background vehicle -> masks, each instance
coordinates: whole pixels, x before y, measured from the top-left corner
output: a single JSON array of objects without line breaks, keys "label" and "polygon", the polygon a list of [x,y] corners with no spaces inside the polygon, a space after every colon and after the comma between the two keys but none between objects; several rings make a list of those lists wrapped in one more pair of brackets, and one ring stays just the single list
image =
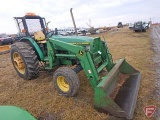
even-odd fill
[{"label": "background vehicle", "polygon": [[77,31],[78,34],[81,35],[87,35],[85,34],[89,31],[87,29],[83,28],[78,28]]},{"label": "background vehicle", "polygon": [[21,34],[20,36],[19,33],[17,33],[15,37],[14,36],[15,42],[20,40],[21,39],[23,35]]},{"label": "background vehicle", "polygon": [[66,31],[68,35],[74,35],[75,34],[75,30],[72,28],[67,28]]},{"label": "background vehicle", "polygon": [[145,23],[144,25],[142,21],[137,21],[139,22],[135,22],[133,28],[132,27],[133,31],[137,32],[140,31],[142,32],[146,32],[146,28]]},{"label": "background vehicle", "polygon": [[118,22],[117,28],[118,27],[119,28],[123,28],[122,22]]},{"label": "background vehicle", "polygon": [[135,24],[129,23],[128,27],[129,27],[130,30],[132,30],[134,25]]},{"label": "background vehicle", "polygon": [[[50,34],[47,29],[45,18],[39,16],[32,13],[33,14],[27,14],[23,17],[14,17],[20,31],[21,32],[25,33],[26,37],[23,37],[20,41],[16,43],[11,46],[11,59],[14,67],[18,75],[22,78],[26,80],[30,80],[38,77],[39,71],[39,62],[42,62],[44,66],[44,69],[49,70],[59,67],[53,74],[53,79],[55,88],[61,95],[68,96],[75,96],[79,90],[80,82],[77,73],[83,69],[94,91],[94,105],[96,109],[105,111],[115,116],[130,119],[133,117],[134,110],[136,103],[141,76],[140,72],[127,63],[124,58],[120,59],[117,63],[113,63],[112,57],[108,49],[106,41],[103,41],[99,38],[95,38],[83,36],[65,36]],[[102,76],[101,71],[102,73],[104,69],[108,71]],[[69,67],[72,66],[73,68]]]},{"label": "background vehicle", "polygon": [[96,34],[97,29],[93,27],[87,23],[86,23],[89,27],[88,32],[92,34]]},{"label": "background vehicle", "polygon": [[0,45],[5,45],[14,43],[15,40],[13,38],[9,37],[5,34],[0,34]]},{"label": "background vehicle", "polygon": [[67,36],[68,34],[66,30],[62,29],[57,29],[57,31],[58,35]]},{"label": "background vehicle", "polygon": [[148,22],[143,22],[144,25],[146,29],[150,28],[150,23],[149,22],[147,23]]}]

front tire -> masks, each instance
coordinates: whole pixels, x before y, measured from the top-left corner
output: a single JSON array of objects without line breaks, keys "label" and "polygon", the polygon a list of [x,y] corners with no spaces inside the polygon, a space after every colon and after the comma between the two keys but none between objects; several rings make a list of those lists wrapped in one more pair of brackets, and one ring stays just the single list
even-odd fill
[{"label": "front tire", "polygon": [[53,75],[54,85],[56,89],[61,95],[68,96],[75,96],[78,91],[80,84],[79,79],[77,75],[71,68],[65,67],[61,67],[59,68],[55,71]]},{"label": "front tire", "polygon": [[38,76],[39,70],[39,62],[37,58],[37,56],[35,52],[32,47],[28,44],[24,42],[18,42],[14,44],[11,47],[10,53],[11,57],[11,60],[14,67],[18,75],[22,78],[26,80],[30,80],[36,78]]}]

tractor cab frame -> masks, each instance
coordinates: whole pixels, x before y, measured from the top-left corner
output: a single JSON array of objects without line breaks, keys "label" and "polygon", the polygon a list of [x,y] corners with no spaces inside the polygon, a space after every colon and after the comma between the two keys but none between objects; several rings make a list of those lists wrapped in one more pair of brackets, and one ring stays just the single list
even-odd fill
[{"label": "tractor cab frame", "polygon": [[40,31],[42,31],[45,36],[47,35],[48,31],[48,26],[47,26],[45,18],[39,16],[32,13],[31,15],[31,13],[27,13],[24,17],[14,17],[14,18],[16,22],[16,26],[17,25],[19,32],[19,34],[22,38],[22,36],[25,37],[23,36],[28,36],[32,37],[33,36],[35,32]]}]

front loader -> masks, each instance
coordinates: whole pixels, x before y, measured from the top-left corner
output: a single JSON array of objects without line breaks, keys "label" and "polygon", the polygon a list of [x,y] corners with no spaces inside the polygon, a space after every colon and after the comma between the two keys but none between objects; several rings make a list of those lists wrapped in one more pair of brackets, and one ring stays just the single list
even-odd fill
[{"label": "front loader", "polygon": [[[51,70],[59,67],[53,74],[54,85],[57,90],[61,95],[70,96],[75,96],[77,93],[80,85],[80,81],[77,75],[77,73],[83,69],[94,91],[94,105],[97,110],[108,113],[114,116],[123,118],[132,119],[137,99],[138,91],[140,83],[141,76],[140,72],[127,63],[124,58],[120,59],[117,63],[113,63],[112,57],[108,49],[106,41],[102,41],[99,37],[95,38],[82,36],[66,36],[56,35],[57,31],[49,32],[45,19],[39,16],[32,13],[28,13],[23,17],[14,17],[18,27],[21,36],[23,36],[20,41],[16,43],[11,46],[11,59],[14,67],[18,75],[25,80],[29,80],[37,78],[39,73],[39,63],[43,63],[45,70]],[[66,67],[67,66],[73,66],[75,67]],[[101,74],[106,71],[103,75]]]}]

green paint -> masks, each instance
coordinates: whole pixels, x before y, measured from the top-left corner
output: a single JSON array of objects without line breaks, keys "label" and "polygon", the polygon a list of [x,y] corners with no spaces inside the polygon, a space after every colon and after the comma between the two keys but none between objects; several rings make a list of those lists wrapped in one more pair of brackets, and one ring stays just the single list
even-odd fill
[{"label": "green paint", "polygon": [[18,107],[12,106],[0,106],[0,120],[36,120],[36,118],[34,117],[29,113],[23,109]]},{"label": "green paint", "polygon": [[51,37],[54,38],[52,39],[58,40],[69,43],[81,45],[80,44],[84,45],[82,44],[86,45],[91,43],[90,42],[94,41],[94,38],[90,37],[82,36],[64,36],[56,35]]}]

